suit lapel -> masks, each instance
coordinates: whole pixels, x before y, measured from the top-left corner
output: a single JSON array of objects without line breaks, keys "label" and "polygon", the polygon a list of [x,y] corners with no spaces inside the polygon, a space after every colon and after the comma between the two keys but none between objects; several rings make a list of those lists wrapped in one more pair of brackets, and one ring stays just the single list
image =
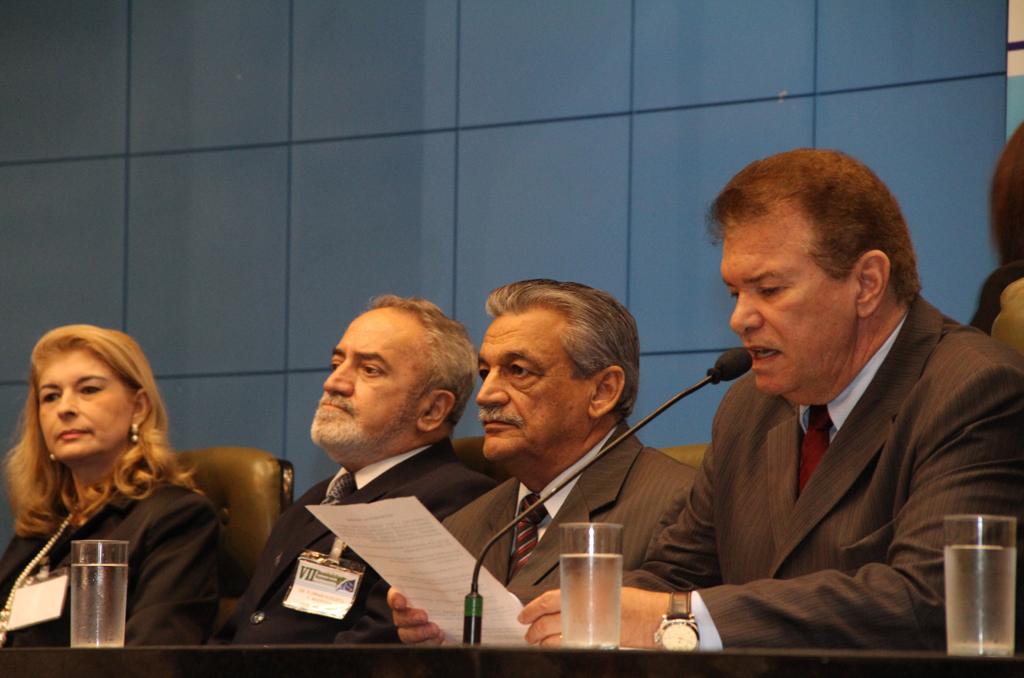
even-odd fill
[{"label": "suit lapel", "polygon": [[[543,536],[531,554],[526,564],[514,577],[515,582],[526,582],[530,585],[536,585],[558,565],[560,553],[560,526],[565,523],[589,521],[589,514],[583,501],[574,501],[571,506],[568,497],[558,514],[552,518],[545,531]],[[575,486],[569,496],[575,495]]]},{"label": "suit lapel", "polygon": [[[891,414],[880,409],[868,419],[850,427],[853,417],[848,420],[832,442],[824,458],[799,497],[792,506],[791,518],[784,526],[770,575],[774,577],[785,560],[814,528],[845,495],[867,465],[878,453],[888,433],[891,423]],[[787,486],[794,495],[796,487],[796,464]],[[799,457],[799,452],[792,452],[794,458]]]},{"label": "suit lapel", "polygon": [[260,604],[271,591],[272,585],[288,571],[300,553],[326,534],[329,530],[321,523],[305,508],[309,505],[317,505],[314,501],[296,507],[296,515],[287,527],[287,533],[282,535],[283,539],[277,546],[275,560],[267,573],[261,577],[258,569],[250,586],[260,591]]},{"label": "suit lapel", "polygon": [[[289,570],[299,554],[330,534],[330,530],[312,515],[304,506],[317,505],[325,494],[330,481],[320,482],[320,490],[313,494],[308,502],[302,506],[277,550],[282,556],[274,565],[268,576],[262,581],[257,583],[262,591],[261,599],[269,593],[274,583]],[[418,474],[417,466],[425,463],[430,464],[431,453],[440,454],[444,446],[439,444],[388,470],[364,487],[357,490],[343,499],[340,505],[370,503],[385,497],[410,474]]]},{"label": "suit lapel", "polygon": [[[364,487],[358,489],[351,494],[343,498],[339,505],[349,505],[371,503],[387,497],[401,479],[406,476],[406,470],[401,467],[411,463],[430,451],[426,450],[419,455],[390,469]],[[296,531],[293,551],[297,553],[309,547],[330,533],[329,529],[307,511],[309,520]]]},{"label": "suit lapel", "polygon": [[769,507],[775,547],[777,552],[791,531],[791,524],[796,497],[799,453],[800,427],[796,413],[792,413],[768,432],[765,441],[765,451],[771,475]]},{"label": "suit lapel", "polygon": [[[480,533],[484,537],[476,547],[476,551],[470,554],[475,558],[479,556],[479,551],[484,545],[486,540],[511,521],[515,516],[518,499],[519,481],[511,477],[495,490],[494,500],[490,505],[491,509],[482,516],[483,529]],[[483,565],[500,582],[504,584],[508,579],[510,557],[514,528],[505,533],[490,549],[484,558]]]},{"label": "suit lapel", "polygon": [[10,543],[1,561],[7,565],[0,565],[0,582],[4,582],[10,579],[12,584],[14,580],[21,572],[28,563],[43,547],[45,540],[34,538],[25,538],[15,537]]},{"label": "suit lapel", "polygon": [[[616,501],[629,470],[643,446],[634,438],[629,438],[594,464],[580,477],[553,519],[526,564],[515,577],[516,582],[528,582],[531,586],[539,584],[559,564],[560,546],[560,525],[573,522],[590,522],[606,507]],[[621,434],[617,429],[613,436]]]},{"label": "suit lapel", "polygon": [[[881,451],[900,406],[915,383],[940,336],[942,319],[938,311],[919,298],[912,304],[905,323],[892,348],[867,389],[834,439],[817,469],[793,507],[792,518],[781,528],[775,527],[777,538],[781,535],[770,575],[774,577],[786,559],[847,493],[869,464]],[[795,467],[790,475],[795,495]]]}]

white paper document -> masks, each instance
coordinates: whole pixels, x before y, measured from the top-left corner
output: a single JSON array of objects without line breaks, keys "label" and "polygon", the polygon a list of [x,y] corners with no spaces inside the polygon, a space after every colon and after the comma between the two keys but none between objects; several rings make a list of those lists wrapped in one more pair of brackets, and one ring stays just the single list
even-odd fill
[{"label": "white paper document", "polygon": [[[464,617],[464,599],[469,590],[475,559],[415,497],[402,497],[365,504],[343,505],[311,505],[307,507],[313,515],[344,541],[386,581],[404,594],[411,606],[426,610],[430,619],[444,631],[446,642],[461,643]],[[515,620],[523,605],[492,576],[487,570],[481,568],[478,590],[484,599],[481,638],[485,645],[523,645],[527,627]]]}]

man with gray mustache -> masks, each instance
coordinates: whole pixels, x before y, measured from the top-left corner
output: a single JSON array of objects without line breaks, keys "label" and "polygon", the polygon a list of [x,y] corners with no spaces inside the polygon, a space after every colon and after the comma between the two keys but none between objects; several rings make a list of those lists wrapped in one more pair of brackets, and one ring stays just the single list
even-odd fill
[{"label": "man with gray mustache", "polygon": [[[375,299],[367,312],[354,319],[333,351],[331,365],[311,428],[311,437],[340,468],[336,475],[313,486],[284,513],[275,526],[246,591],[231,618],[214,640],[239,644],[285,644],[393,642],[397,641],[385,600],[387,588],[376,573],[308,512],[307,505],[366,503],[394,497],[416,496],[439,520],[495,485],[493,480],[460,464],[448,439],[472,392],[475,355],[463,325],[446,317],[437,306],[425,300],[386,295]],[[312,580],[345,582],[326,594],[306,583]]]},{"label": "man with gray mustache", "polygon": [[[527,279],[494,290],[485,305],[493,319],[479,351],[479,373],[483,382],[477,397],[484,434],[484,455],[514,476],[447,518],[443,524],[475,556],[496,531],[509,522],[521,506],[547,491],[596,456],[605,443],[624,430],[636,398],[639,373],[639,345],[635,321],[628,311],[608,293],[577,283]],[[689,489],[694,471],[630,437],[544,504],[536,531],[536,545],[524,557],[511,531],[494,545],[482,564],[524,602],[544,591],[558,587],[558,525],[568,522],[607,522],[623,524],[623,568],[637,567],[661,520],[671,520]],[[445,641],[440,629],[428,619],[429,611],[409,608],[402,594],[392,589],[388,599],[403,643]]]},{"label": "man with gray mustache", "polygon": [[489,423],[494,424],[498,424],[502,423],[517,427],[522,427],[525,423],[523,419],[513,413],[505,413],[500,406],[481,406],[479,409],[478,418],[481,423],[485,425]]}]

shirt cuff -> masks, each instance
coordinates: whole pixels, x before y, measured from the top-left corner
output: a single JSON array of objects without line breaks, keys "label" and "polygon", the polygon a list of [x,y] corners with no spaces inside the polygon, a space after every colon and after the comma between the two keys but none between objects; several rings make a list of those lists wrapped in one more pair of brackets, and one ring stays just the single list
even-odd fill
[{"label": "shirt cuff", "polygon": [[691,611],[697,624],[700,637],[699,650],[704,651],[721,651],[723,647],[722,640],[707,608],[698,592],[693,590],[691,597]]}]

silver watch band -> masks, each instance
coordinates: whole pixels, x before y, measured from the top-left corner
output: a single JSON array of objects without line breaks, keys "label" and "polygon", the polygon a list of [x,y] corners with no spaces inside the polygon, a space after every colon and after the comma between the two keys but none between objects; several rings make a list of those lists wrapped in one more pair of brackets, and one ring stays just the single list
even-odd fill
[{"label": "silver watch band", "polygon": [[670,592],[669,604],[666,616],[667,619],[678,618],[692,618],[692,609],[691,605],[692,591],[686,591],[682,592]]}]

